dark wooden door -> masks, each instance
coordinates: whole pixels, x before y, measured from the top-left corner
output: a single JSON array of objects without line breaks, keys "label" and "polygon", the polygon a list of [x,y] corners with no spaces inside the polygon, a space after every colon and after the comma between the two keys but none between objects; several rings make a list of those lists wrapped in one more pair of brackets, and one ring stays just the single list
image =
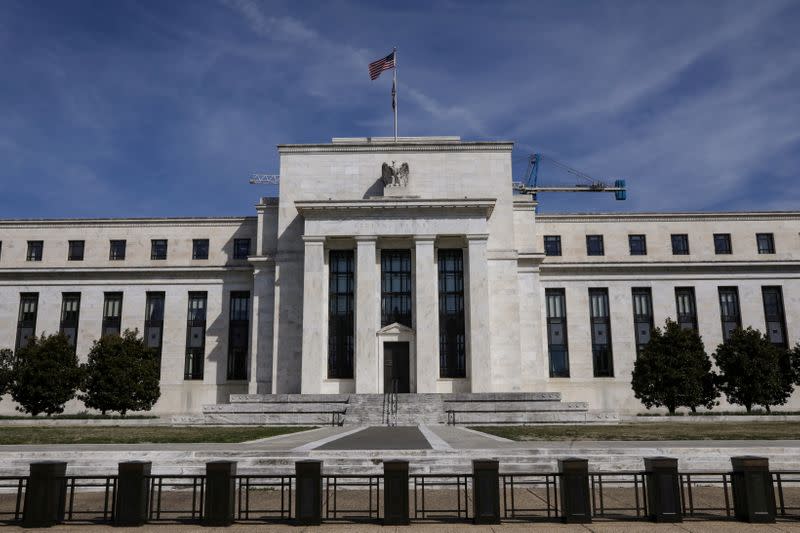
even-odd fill
[{"label": "dark wooden door", "polygon": [[396,392],[401,393],[410,393],[409,346],[408,342],[384,342],[384,392],[393,392],[393,382],[397,387]]}]

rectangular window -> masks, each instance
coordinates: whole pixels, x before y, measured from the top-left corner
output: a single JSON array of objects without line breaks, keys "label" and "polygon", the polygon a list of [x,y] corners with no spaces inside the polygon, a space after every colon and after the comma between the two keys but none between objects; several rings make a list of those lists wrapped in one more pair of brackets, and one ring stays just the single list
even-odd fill
[{"label": "rectangular window", "polygon": [[646,236],[642,234],[638,234],[636,235],[629,235],[629,245],[630,255],[647,255]]},{"label": "rectangular window", "polygon": [[105,294],[102,323],[102,336],[111,335],[119,335],[121,330],[121,315],[123,296],[122,292],[109,292]]},{"label": "rectangular window", "polygon": [[546,289],[545,293],[547,309],[547,329],[550,372],[550,377],[570,377],[567,329],[565,289]]},{"label": "rectangular window", "polygon": [[714,242],[715,254],[719,255],[732,254],[731,235],[727,233],[713,235]]},{"label": "rectangular window", "polygon": [[604,246],[603,235],[587,235],[586,237],[587,255],[592,256],[604,256]]},{"label": "rectangular window", "polygon": [[643,349],[650,340],[652,331],[654,327],[654,323],[652,305],[652,293],[650,288],[632,288],[632,295],[636,351],[638,357]]},{"label": "rectangular window", "polygon": [[672,251],[673,255],[689,255],[689,245],[688,234],[671,234]]},{"label": "rectangular window", "polygon": [[163,336],[163,326],[165,310],[165,292],[146,292],[146,303],[144,327],[144,339],[146,346],[155,352],[160,363],[162,354]]},{"label": "rectangular window", "polygon": [[696,305],[694,288],[690,287],[677,287],[675,291],[677,314],[677,321],[681,328],[686,329],[692,329],[697,331],[698,327],[697,322]]},{"label": "rectangular window", "polygon": [[736,328],[741,328],[741,321],[739,300],[737,287],[718,287],[719,296],[721,319],[723,334],[723,340],[727,340]]},{"label": "rectangular window", "polygon": [[84,255],[85,241],[81,240],[69,240],[68,243],[68,261],[81,261],[84,259]]},{"label": "rectangular window", "polygon": [[768,337],[772,343],[783,348],[788,346],[786,331],[785,314],[782,294],[782,290],[780,286],[763,286],[762,292],[767,332]]},{"label": "rectangular window", "polygon": [[43,254],[43,241],[27,241],[27,250],[26,261],[41,261]]},{"label": "rectangular window", "polygon": [[2,258],[2,244],[3,244],[1,240],[0,242],[0,258]]},{"label": "rectangular window", "polygon": [[545,235],[544,238],[544,244],[545,254],[548,256],[562,256],[561,241],[561,235]]},{"label": "rectangular window", "polygon": [[79,319],[80,303],[81,297],[80,293],[62,293],[62,304],[60,324],[59,332],[66,336],[71,346],[75,349],[77,344],[77,338],[79,323]]},{"label": "rectangular window", "polygon": [[151,242],[151,260],[166,260],[167,258],[168,241],[165,239],[152,239]]},{"label": "rectangular window", "polygon": [[234,239],[234,259],[247,259],[250,254],[250,239]]},{"label": "rectangular window", "polygon": [[186,344],[186,351],[184,379],[189,380],[203,380],[205,350],[206,318],[207,292],[190,292],[188,302]]},{"label": "rectangular window", "polygon": [[192,259],[199,260],[207,260],[209,256],[209,239],[193,239]]},{"label": "rectangular window", "polygon": [[15,351],[27,346],[31,337],[35,336],[36,325],[38,310],[38,293],[22,293],[20,296],[20,305],[17,330],[16,346]]},{"label": "rectangular window", "polygon": [[772,233],[756,233],[757,244],[758,254],[775,254],[774,238]]},{"label": "rectangular window", "polygon": [[594,377],[613,377],[614,373],[608,296],[608,290],[604,288],[589,289],[591,329]]},{"label": "rectangular window", "polygon": [[439,313],[440,378],[461,378],[466,377],[466,346],[464,300],[464,272],[463,249],[438,249]]},{"label": "rectangular window", "polygon": [[247,358],[249,342],[250,310],[250,293],[245,291],[235,291],[230,293],[229,332],[228,362],[227,375],[228,380],[242,380],[247,379]]},{"label": "rectangular window", "polygon": [[110,240],[110,247],[109,260],[124,260],[126,255],[126,240]]},{"label": "rectangular window", "polygon": [[409,250],[381,250],[381,327],[397,322],[408,327],[412,327],[412,291],[411,254]]},{"label": "rectangular window", "polygon": [[354,250],[330,250],[329,255],[329,308],[328,361],[328,377],[335,379],[353,379],[354,338],[355,333],[354,322]]}]

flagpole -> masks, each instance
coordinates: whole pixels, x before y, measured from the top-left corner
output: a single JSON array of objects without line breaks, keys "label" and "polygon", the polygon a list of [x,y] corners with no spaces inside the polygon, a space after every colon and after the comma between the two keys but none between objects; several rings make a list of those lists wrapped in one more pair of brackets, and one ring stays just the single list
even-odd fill
[{"label": "flagpole", "polygon": [[394,47],[393,51],[394,55],[393,84],[395,90],[394,101],[394,142],[397,143],[397,78],[397,47]]}]

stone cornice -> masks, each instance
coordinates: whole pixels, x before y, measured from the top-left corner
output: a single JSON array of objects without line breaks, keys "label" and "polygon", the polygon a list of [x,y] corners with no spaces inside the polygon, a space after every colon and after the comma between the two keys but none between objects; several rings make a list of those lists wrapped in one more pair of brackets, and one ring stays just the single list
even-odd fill
[{"label": "stone cornice", "polygon": [[610,273],[645,273],[649,275],[660,272],[669,273],[735,273],[758,272],[793,273],[800,274],[800,261],[753,261],[749,262],[739,261],[717,262],[653,262],[649,263],[641,262],[576,263],[549,263],[545,261],[541,263],[540,268],[542,274],[596,274],[600,275]]},{"label": "stone cornice", "polygon": [[295,207],[302,216],[313,216],[317,214],[338,214],[342,213],[363,214],[373,214],[388,210],[399,211],[424,210],[449,212],[454,209],[465,211],[474,211],[482,214],[488,219],[493,211],[496,199],[492,198],[460,199],[426,199],[410,198],[406,199],[389,198],[385,199],[351,200],[321,200],[295,201]]},{"label": "stone cornice", "polygon": [[579,223],[594,222],[600,223],[609,222],[670,222],[693,221],[745,221],[768,220],[800,220],[800,211],[756,211],[752,212],[708,212],[664,213],[577,213],[555,214],[537,214],[536,218],[538,222],[568,223],[573,222]]},{"label": "stone cornice", "polygon": [[101,228],[112,227],[159,227],[168,226],[173,227],[222,226],[233,227],[245,224],[257,224],[257,217],[248,216],[246,217],[212,217],[140,218],[72,219],[0,219],[0,229],[7,229],[86,227]]},{"label": "stone cornice", "polygon": [[210,275],[217,277],[231,273],[245,273],[252,272],[253,268],[251,265],[235,265],[223,266],[189,267],[162,267],[158,268],[146,267],[133,267],[117,268],[107,267],[66,268],[60,267],[35,268],[0,268],[0,280],[30,278],[53,278],[79,280],[96,277],[100,278],[139,277],[145,276],[153,278],[164,277]]},{"label": "stone cornice", "polygon": [[410,142],[401,140],[396,143],[392,141],[369,142],[361,143],[282,144],[277,146],[279,154],[337,153],[403,153],[426,152],[511,152],[513,145],[512,141],[479,142]]}]

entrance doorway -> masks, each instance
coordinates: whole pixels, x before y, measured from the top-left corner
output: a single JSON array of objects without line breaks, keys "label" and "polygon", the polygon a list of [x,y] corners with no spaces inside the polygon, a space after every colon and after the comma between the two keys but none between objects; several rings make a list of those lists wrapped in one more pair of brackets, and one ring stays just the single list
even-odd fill
[{"label": "entrance doorway", "polygon": [[409,342],[384,342],[384,392],[410,393],[410,388],[409,347]]}]

